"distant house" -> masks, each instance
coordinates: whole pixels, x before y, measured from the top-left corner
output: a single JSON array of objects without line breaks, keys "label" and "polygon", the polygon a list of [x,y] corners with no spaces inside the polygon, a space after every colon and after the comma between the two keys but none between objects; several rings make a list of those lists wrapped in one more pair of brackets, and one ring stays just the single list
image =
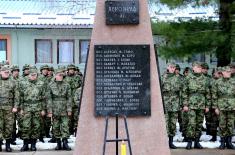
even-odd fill
[{"label": "distant house", "polygon": [[95,7],[95,0],[85,0],[87,1],[79,0],[75,1],[65,0],[0,0],[0,61],[10,60],[10,64],[18,64],[21,69],[24,64],[32,64],[38,66],[44,64],[48,64],[53,66],[62,65],[73,63],[80,67],[83,71],[85,65],[89,42],[90,40],[94,17]]},{"label": "distant house", "polygon": [[[0,61],[9,60],[11,64],[18,64],[21,69],[24,64],[34,64],[37,66],[44,64],[49,64],[53,66],[62,65],[73,63],[80,67],[82,71],[84,70],[89,43],[94,20],[96,0],[0,0]],[[157,21],[161,20],[168,21],[182,19],[186,20],[198,17],[210,18],[215,20],[219,19],[215,12],[215,6],[203,7],[200,8],[189,6],[184,9],[178,10],[179,9],[171,10],[157,1],[149,5],[150,16],[153,21]],[[192,60],[181,60],[176,58],[174,61],[179,64],[183,68],[190,65],[193,60],[203,61],[207,62],[210,66],[216,66],[217,60],[213,56],[202,54],[198,55],[194,55]],[[160,70],[162,74],[166,68],[166,65],[169,60],[159,58]],[[154,41],[157,47],[163,42],[160,36],[154,36]]]}]

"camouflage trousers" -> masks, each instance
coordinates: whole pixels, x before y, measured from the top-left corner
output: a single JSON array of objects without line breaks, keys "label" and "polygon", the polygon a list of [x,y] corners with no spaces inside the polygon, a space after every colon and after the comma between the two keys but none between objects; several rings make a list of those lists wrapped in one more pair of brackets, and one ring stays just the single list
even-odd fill
[{"label": "camouflage trousers", "polygon": [[187,129],[186,134],[187,138],[199,138],[201,136],[202,126],[204,118],[204,110],[202,109],[190,109],[188,112],[188,116],[189,120]]},{"label": "camouflage trousers", "polygon": [[51,123],[51,118],[50,118],[46,116],[45,116],[43,117],[42,117],[41,121],[40,132],[41,136],[47,135],[46,134],[46,132],[50,131]]},{"label": "camouflage trousers", "polygon": [[234,111],[220,111],[219,120],[220,136],[222,137],[231,136],[233,135],[233,131],[234,115]]},{"label": "camouflage trousers", "polygon": [[11,112],[11,109],[0,109],[0,137],[1,141],[3,139],[11,139],[12,137],[13,128],[14,124],[14,113]]},{"label": "camouflage trousers", "polygon": [[178,116],[178,111],[175,112],[171,111],[170,112],[168,111],[165,116],[166,117],[167,127],[168,136],[174,136],[176,132],[176,124]]},{"label": "camouflage trousers", "polygon": [[69,118],[66,114],[66,116],[54,116],[53,114],[53,133],[56,139],[57,138],[69,138],[70,134],[69,133]]},{"label": "camouflage trousers", "polygon": [[187,129],[189,120],[188,113],[189,112],[180,111],[181,115],[181,122],[179,122],[182,134],[183,137],[186,137]]},{"label": "camouflage trousers", "polygon": [[40,135],[41,118],[41,111],[24,111],[24,112],[21,118],[22,124],[22,130],[21,128],[22,136],[21,134],[22,139],[30,139],[30,138],[34,139],[38,139]]},{"label": "camouflage trousers", "polygon": [[69,126],[70,134],[71,134],[75,131],[76,133],[75,129],[77,129],[78,123],[78,116],[79,118],[78,113],[78,107],[76,106],[72,108],[72,116],[70,118],[69,122]]},{"label": "camouflage trousers", "polygon": [[206,126],[207,134],[210,135],[216,135],[217,133],[217,128],[219,125],[219,121],[218,117],[215,112],[215,109],[210,109],[210,110],[209,112],[205,114]]}]

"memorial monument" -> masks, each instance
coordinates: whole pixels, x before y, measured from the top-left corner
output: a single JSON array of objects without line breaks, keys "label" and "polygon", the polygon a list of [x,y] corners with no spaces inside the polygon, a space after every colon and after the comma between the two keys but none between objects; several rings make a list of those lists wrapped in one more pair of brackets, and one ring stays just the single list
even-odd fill
[{"label": "memorial monument", "polygon": [[[107,129],[107,139],[115,139],[116,134],[121,139],[127,139],[124,122],[121,117],[116,124],[114,116],[118,114],[120,116],[125,115],[127,118],[131,147],[133,155],[170,155],[170,151],[168,147],[167,138],[164,115],[160,90],[159,78],[157,69],[156,58],[153,43],[150,20],[148,9],[147,0],[97,0],[96,12],[94,26],[92,33],[88,61],[81,106],[80,116],[78,126],[76,143],[74,155],[99,155],[103,154],[103,149],[105,138],[105,129]],[[116,153],[116,147],[115,143],[106,143],[105,150],[105,154],[112,155]],[[119,130],[117,134],[114,127],[118,124]],[[109,124],[107,124],[105,117],[109,117]]]}]

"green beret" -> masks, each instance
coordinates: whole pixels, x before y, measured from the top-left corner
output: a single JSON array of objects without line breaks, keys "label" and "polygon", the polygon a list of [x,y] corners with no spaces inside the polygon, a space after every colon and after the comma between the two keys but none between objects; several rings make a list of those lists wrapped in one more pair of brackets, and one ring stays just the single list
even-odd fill
[{"label": "green beret", "polygon": [[67,66],[67,70],[72,69],[76,70],[76,66],[73,64],[71,64]]},{"label": "green beret", "polygon": [[30,65],[29,64],[25,64],[23,67],[22,71],[23,69],[23,71],[27,69],[30,69]]},{"label": "green beret", "polygon": [[49,69],[49,66],[46,64],[47,65],[43,65],[40,67],[40,71],[42,71],[44,69]]},{"label": "green beret", "polygon": [[11,71],[16,71],[16,70],[20,71],[19,66],[17,65],[12,65],[11,67]]},{"label": "green beret", "polygon": [[201,65],[203,69],[209,69],[209,65],[206,63],[202,63]]},{"label": "green beret", "polygon": [[192,67],[197,66],[201,66],[201,62],[196,61],[192,63]]}]

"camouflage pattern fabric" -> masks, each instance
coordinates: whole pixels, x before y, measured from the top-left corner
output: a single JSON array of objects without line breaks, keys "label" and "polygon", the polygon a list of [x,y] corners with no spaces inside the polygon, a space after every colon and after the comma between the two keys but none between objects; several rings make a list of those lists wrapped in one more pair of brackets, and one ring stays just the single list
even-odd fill
[{"label": "camouflage pattern fabric", "polygon": [[188,116],[190,118],[188,124],[186,135],[189,138],[199,138],[201,134],[203,120],[204,118],[204,109],[209,107],[208,103],[211,103],[211,96],[209,86],[210,86],[210,82],[207,77],[202,74],[196,73],[190,73],[185,79],[185,83],[183,87],[182,95],[183,101],[183,105],[189,107]]},{"label": "camouflage pattern fabric", "polygon": [[69,136],[69,129],[68,125],[69,121],[69,117],[68,117],[67,113],[72,111],[72,107],[71,103],[72,103],[71,89],[67,82],[63,81],[54,81],[54,80],[50,82],[48,89],[48,94],[47,92],[48,100],[48,105],[47,103],[48,108],[47,109],[49,113],[52,113],[53,117],[53,133],[56,139],[57,138],[68,138]]},{"label": "camouflage pattern fabric", "polygon": [[14,106],[15,105],[19,104],[20,97],[18,88],[15,81],[10,78],[6,79],[2,79],[0,76],[0,116],[0,139],[8,139],[12,138],[12,135],[14,123],[14,115],[11,110]]},{"label": "camouflage pattern fabric", "polygon": [[45,104],[46,95],[44,82],[43,82],[39,80],[32,81],[28,79],[27,81],[21,81],[19,85],[20,85],[21,90],[20,88],[21,101],[20,106],[23,111],[23,113],[21,116],[22,130],[22,136],[21,134],[22,139],[30,139],[30,138],[34,139],[38,139],[40,134],[41,113],[41,111],[45,110],[46,105]]},{"label": "camouflage pattern fabric", "polygon": [[180,101],[180,91],[182,87],[182,84],[179,77],[172,73],[167,73],[163,75],[162,80],[162,86],[163,98],[166,111],[166,115],[168,134],[170,136],[175,136],[177,117],[178,119],[178,112],[179,112],[181,108]]}]

